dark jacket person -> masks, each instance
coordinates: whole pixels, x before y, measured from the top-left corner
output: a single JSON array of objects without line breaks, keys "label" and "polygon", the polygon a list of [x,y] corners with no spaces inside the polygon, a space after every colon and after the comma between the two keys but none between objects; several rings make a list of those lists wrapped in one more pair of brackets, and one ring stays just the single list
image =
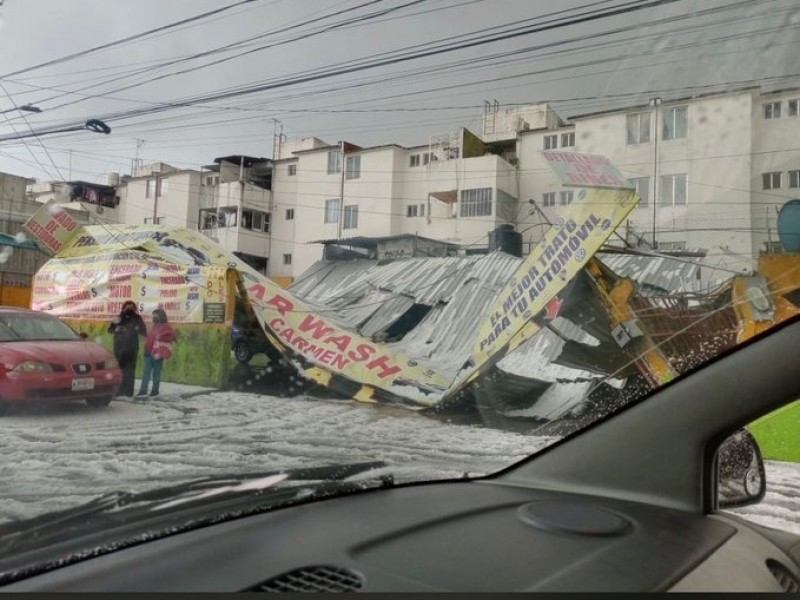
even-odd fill
[{"label": "dark jacket person", "polygon": [[114,318],[107,331],[114,335],[113,351],[123,375],[122,381],[119,391],[119,395],[132,397],[134,393],[135,373],[139,350],[139,336],[146,336],[147,332],[146,325],[137,311],[136,304],[129,300],[123,304],[120,315]]}]

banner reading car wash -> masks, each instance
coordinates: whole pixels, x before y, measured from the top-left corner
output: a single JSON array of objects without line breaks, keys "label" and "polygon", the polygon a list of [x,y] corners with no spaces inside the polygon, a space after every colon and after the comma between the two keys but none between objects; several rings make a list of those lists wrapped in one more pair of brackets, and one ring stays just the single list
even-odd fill
[{"label": "banner reading car wash", "polygon": [[504,355],[535,335],[540,329],[532,319],[540,314],[586,264],[635,206],[639,198],[626,180],[605,157],[567,152],[544,152],[546,158],[566,186],[582,186],[575,195],[575,200],[565,209],[509,280],[491,307],[479,332],[470,357],[462,369],[448,395],[454,394],[501,359]]},{"label": "banner reading car wash", "polygon": [[[311,363],[342,374],[355,381],[384,390],[420,404],[429,405],[437,402],[450,383],[448,379],[436,374],[433,370],[389,349],[386,345],[373,342],[340,327],[310,310],[308,306],[295,298],[275,283],[262,281],[249,286],[248,295],[268,330],[276,335],[281,345],[293,351]],[[359,390],[364,396],[357,399],[377,399],[367,390]],[[319,383],[326,383],[327,377],[314,376]]]},{"label": "banner reading car wash", "polygon": [[38,209],[22,226],[33,235],[50,254],[56,255],[66,243],[77,233],[79,226],[71,216],[59,205],[54,201],[50,201]]},{"label": "banner reading car wash", "polygon": [[[394,352],[387,345],[377,343],[346,330],[320,315],[279,285],[259,273],[200,233],[188,230],[161,226],[124,226],[105,225],[85,227],[63,247],[57,258],[76,259],[94,256],[101,252],[141,251],[180,264],[196,267],[214,266],[238,271],[245,282],[244,287],[265,332],[277,349],[283,352],[304,374],[327,386],[343,378],[352,382],[339,388],[352,390],[351,395],[360,400],[404,400],[411,404],[426,406],[436,403],[450,384],[449,379],[405,356]],[[197,284],[197,279],[190,276],[190,284]]]}]

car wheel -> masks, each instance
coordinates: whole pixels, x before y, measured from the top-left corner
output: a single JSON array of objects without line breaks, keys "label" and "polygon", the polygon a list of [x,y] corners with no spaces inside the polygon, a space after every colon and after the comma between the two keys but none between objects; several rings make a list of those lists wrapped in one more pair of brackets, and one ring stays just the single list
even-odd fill
[{"label": "car wheel", "polygon": [[108,406],[112,399],[111,395],[106,397],[90,398],[86,399],[87,404],[91,407],[96,408],[100,408]]},{"label": "car wheel", "polygon": [[239,362],[243,363],[247,363],[252,359],[253,354],[247,342],[241,341],[236,343],[233,350],[236,358]]}]

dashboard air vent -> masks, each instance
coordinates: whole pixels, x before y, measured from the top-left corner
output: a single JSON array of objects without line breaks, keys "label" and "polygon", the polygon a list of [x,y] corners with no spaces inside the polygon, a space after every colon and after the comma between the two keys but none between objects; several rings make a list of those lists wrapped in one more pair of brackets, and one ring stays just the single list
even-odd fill
[{"label": "dashboard air vent", "polygon": [[246,591],[251,592],[266,592],[270,593],[295,592],[352,592],[357,591],[364,585],[364,579],[360,574],[348,569],[329,566],[310,566],[287,572],[272,578]]},{"label": "dashboard air vent", "polygon": [[778,582],[784,592],[795,593],[800,593],[800,582],[785,566],[778,562],[773,560],[767,560],[767,567]]}]

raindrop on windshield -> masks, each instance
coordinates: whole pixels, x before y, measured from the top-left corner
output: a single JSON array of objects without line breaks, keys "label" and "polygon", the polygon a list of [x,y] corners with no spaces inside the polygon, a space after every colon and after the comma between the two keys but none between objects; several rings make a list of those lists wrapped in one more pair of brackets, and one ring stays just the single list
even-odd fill
[{"label": "raindrop on windshield", "polygon": [[11,257],[13,253],[13,248],[6,246],[0,252],[0,264],[6,263]]}]

